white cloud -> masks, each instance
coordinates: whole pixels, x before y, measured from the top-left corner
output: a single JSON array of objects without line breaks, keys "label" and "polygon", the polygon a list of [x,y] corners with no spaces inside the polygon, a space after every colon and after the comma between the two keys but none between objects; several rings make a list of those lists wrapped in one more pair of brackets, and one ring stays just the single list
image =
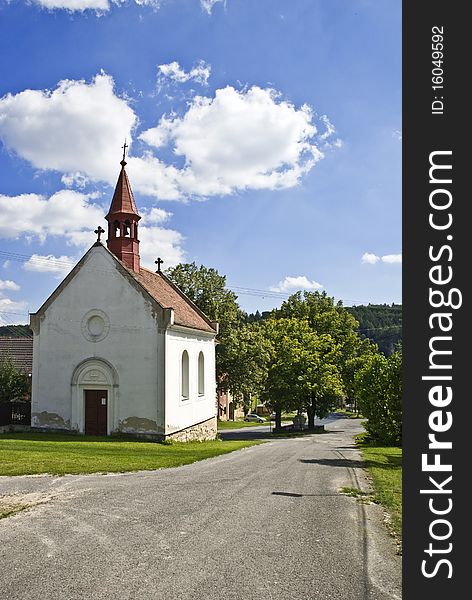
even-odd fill
[{"label": "white cloud", "polygon": [[375,264],[380,261],[380,257],[372,253],[367,252],[363,254],[361,259],[362,263],[367,264]]},{"label": "white cloud", "polygon": [[[245,189],[280,189],[292,187],[324,156],[319,146],[327,143],[317,132],[312,111],[307,105],[296,107],[273,90],[254,87],[239,91],[229,86],[218,90],[213,98],[199,96],[193,97],[183,117],[173,114],[163,116],[155,127],[145,131],[138,137],[150,147],[140,155],[127,157],[128,170],[135,191],[161,199],[174,200],[230,194]],[[82,187],[91,181],[104,181],[113,185],[117,179],[120,150],[125,137],[132,146],[132,132],[139,120],[127,101],[115,94],[113,78],[101,72],[91,82],[67,80],[60,82],[55,90],[26,90],[15,95],[9,94],[0,99],[0,135],[6,147],[39,169],[60,171],[64,185]],[[155,157],[152,149],[167,147],[173,155],[184,161],[181,168]],[[330,130],[325,119],[323,124]]]},{"label": "white cloud", "polygon": [[182,69],[177,61],[166,64],[159,65],[158,68],[159,73],[158,78],[158,86],[162,86],[166,79],[179,83],[185,83],[189,81],[194,81],[206,86],[211,72],[211,66],[201,59],[188,73],[183,69]]},{"label": "white cloud", "polygon": [[402,132],[403,131],[397,129],[393,130],[392,135],[394,138],[400,141],[402,141]]},{"label": "white cloud", "polygon": [[361,259],[362,263],[367,264],[375,264],[381,261],[385,263],[392,264],[397,264],[402,263],[402,254],[394,254],[388,255],[378,256],[372,253],[364,253]]},{"label": "white cloud", "polygon": [[179,170],[171,165],[169,166],[164,163],[149,152],[145,152],[141,157],[127,157],[128,166],[127,168],[134,191],[163,200],[178,200],[183,197],[178,184]]},{"label": "white cloud", "polygon": [[11,299],[4,297],[0,297],[0,313],[4,312],[23,313],[26,315],[27,302],[23,301],[12,301]]},{"label": "white cloud", "polygon": [[84,174],[93,179],[111,182],[116,181],[120,150],[125,138],[131,141],[131,132],[137,121],[136,116],[125,100],[115,95],[113,78],[101,72],[91,82],[66,80],[60,82],[55,90],[25,90],[15,95],[9,93],[0,99],[0,136],[6,146],[37,168],[62,172],[70,178],[77,178]]},{"label": "white cloud", "polygon": [[[32,0],[37,4],[49,10],[62,10],[83,12],[87,10],[93,10],[100,14],[109,11],[111,7],[111,3],[118,6],[126,4],[133,0]],[[134,0],[135,4],[139,6],[147,6],[156,9],[160,8],[162,0]],[[210,15],[214,5],[219,2],[226,2],[226,0],[200,0],[201,7]]]},{"label": "white cloud", "polygon": [[327,115],[321,115],[320,120],[324,125],[325,127],[325,131],[321,134],[320,135],[320,139],[324,140],[328,138],[333,135],[336,131],[335,127],[334,126],[329,119]]},{"label": "white cloud", "polygon": [[185,262],[185,254],[182,248],[182,244],[184,240],[183,235],[174,230],[160,227],[141,227],[139,230],[140,246],[140,254],[142,265],[151,269],[156,270],[155,261],[160,256],[164,261],[163,269],[175,265],[181,262]]},{"label": "white cloud", "polygon": [[89,179],[85,174],[78,172],[73,173],[68,173],[62,176],[60,181],[67,187],[77,187],[81,189],[85,187],[89,183]]},{"label": "white cloud", "polygon": [[149,210],[144,210],[144,209],[140,211],[142,218],[141,223],[146,225],[151,223],[154,224],[167,222],[172,216],[172,213],[163,209],[154,207]]},{"label": "white cloud", "polygon": [[[100,224],[106,229],[106,222],[104,221],[105,209],[92,203],[94,196],[84,194],[71,190],[61,190],[48,199],[34,194],[25,194],[21,196],[0,196],[0,213],[4,217],[0,222],[0,238],[14,239],[24,237],[44,242],[48,236],[63,236],[69,246],[75,247],[82,251],[91,246],[96,241],[95,228]],[[155,225],[167,222],[172,216],[171,212],[158,208],[142,211],[142,219],[138,234],[141,242],[140,249],[142,262],[153,269],[156,257],[161,256],[166,262],[167,266],[173,266],[180,262],[184,262],[185,254],[182,246],[184,238],[178,231]],[[79,257],[34,254],[23,267],[28,271],[38,271],[62,276],[69,272]]]},{"label": "white cloud", "polygon": [[[35,3],[50,10],[62,10],[83,12],[87,10],[93,10],[99,14],[109,11],[111,7],[110,0],[34,0]],[[160,7],[162,3],[161,0],[134,0],[133,2],[139,6],[148,6],[156,9]],[[119,6],[128,3],[127,0],[111,0],[112,3]]]},{"label": "white cloud", "polygon": [[278,94],[270,89],[263,89],[256,86],[240,92],[229,86],[216,91],[215,98],[196,96],[183,117],[172,115],[163,117],[157,126],[144,132],[139,136],[142,141],[156,148],[171,146],[175,155],[185,157],[185,167],[168,174],[181,194],[203,196],[228,194],[241,189],[280,189],[297,185],[302,174],[308,172],[323,155],[317,146],[314,138],[317,131],[311,110],[305,105],[298,109],[291,103],[281,100]]},{"label": "white cloud", "polygon": [[68,256],[61,256],[57,257],[51,254],[45,255],[33,254],[25,264],[24,262],[23,269],[31,271],[55,274],[56,278],[61,278],[70,272],[78,260]]},{"label": "white cloud", "polygon": [[44,241],[48,235],[65,236],[73,243],[76,235],[82,232],[88,236],[90,246],[94,241],[93,231],[99,224],[103,224],[105,209],[90,202],[97,197],[92,194],[84,194],[71,190],[60,190],[49,198],[34,194],[25,194],[13,197],[0,195],[0,213],[4,216],[0,221],[0,237],[8,239],[17,239],[23,236],[39,239],[40,243]]},{"label": "white cloud", "polygon": [[13,281],[9,280],[0,280],[0,290],[5,290],[16,291],[20,290],[20,286]]},{"label": "white cloud", "polygon": [[109,0],[34,0],[36,4],[48,9],[62,9],[70,11],[79,11],[81,12],[92,9],[96,11],[106,11],[110,9]]},{"label": "white cloud", "polygon": [[323,286],[319,283],[315,281],[311,281],[305,276],[287,276],[284,280],[280,281],[277,286],[269,287],[270,291],[277,292],[288,292],[296,290],[317,290],[322,288]]},{"label": "white cloud", "polygon": [[210,15],[215,4],[222,2],[223,2],[226,7],[226,0],[200,0],[200,4],[203,10],[204,10]]},{"label": "white cloud", "polygon": [[[106,229],[104,218],[107,209],[92,203],[93,196],[70,190],[61,190],[48,199],[35,194],[28,194],[12,197],[0,196],[0,214],[4,215],[0,223],[0,238],[15,239],[22,237],[43,242],[50,236],[63,236],[68,245],[80,249],[77,257],[34,254],[24,265],[25,270],[52,273],[60,277],[69,272],[80,256],[80,252],[92,245],[96,241],[95,228],[100,224]],[[172,213],[159,208],[142,211],[142,224],[139,228],[140,252],[144,264],[153,269],[155,259],[160,255],[166,262],[168,267],[184,261],[185,255],[182,246],[184,238],[178,231],[155,225],[165,223],[171,218]],[[12,282],[0,282],[0,289],[13,289]]]},{"label": "white cloud", "polygon": [[393,264],[398,264],[402,263],[402,254],[392,254],[390,255],[386,255],[382,256],[381,260],[386,263]]}]

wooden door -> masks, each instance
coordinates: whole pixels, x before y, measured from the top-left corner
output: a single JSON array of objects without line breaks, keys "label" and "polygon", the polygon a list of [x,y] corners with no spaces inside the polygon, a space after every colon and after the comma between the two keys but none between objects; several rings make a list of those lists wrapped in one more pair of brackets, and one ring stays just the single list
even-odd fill
[{"label": "wooden door", "polygon": [[85,433],[88,435],[107,435],[107,409],[108,399],[106,390],[85,390]]}]

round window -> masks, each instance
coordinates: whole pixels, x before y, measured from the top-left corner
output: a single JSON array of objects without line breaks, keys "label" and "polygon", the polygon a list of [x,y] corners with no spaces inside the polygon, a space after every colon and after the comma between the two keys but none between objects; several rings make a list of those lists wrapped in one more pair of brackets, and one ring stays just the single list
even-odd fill
[{"label": "round window", "polygon": [[110,321],[106,313],[98,309],[94,309],[85,314],[82,320],[81,327],[83,336],[89,341],[98,342],[104,339],[108,334],[110,326]]},{"label": "round window", "polygon": [[103,332],[105,327],[105,323],[102,317],[97,315],[94,315],[88,319],[87,326],[89,333],[94,336],[100,336]]}]

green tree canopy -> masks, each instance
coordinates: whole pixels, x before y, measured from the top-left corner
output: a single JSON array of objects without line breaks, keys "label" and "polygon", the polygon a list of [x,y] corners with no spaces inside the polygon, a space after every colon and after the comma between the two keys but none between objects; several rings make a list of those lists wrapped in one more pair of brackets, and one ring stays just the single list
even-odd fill
[{"label": "green tree canopy", "polygon": [[0,402],[7,402],[19,399],[23,399],[27,394],[29,390],[29,379],[26,373],[15,366],[12,359],[8,355],[0,357]]},{"label": "green tree canopy", "polygon": [[223,338],[230,329],[238,325],[242,320],[244,314],[237,302],[237,295],[226,287],[226,277],[219,274],[217,270],[203,266],[197,267],[196,262],[179,264],[166,270],[167,277],[181,289],[210,319],[219,323],[220,331],[219,338]]},{"label": "green tree canopy", "polygon": [[249,399],[252,394],[257,394],[261,392],[266,381],[270,355],[270,343],[264,335],[263,329],[257,324],[245,324],[228,332],[220,348],[219,355],[220,368],[222,373],[222,385],[231,391],[233,396],[244,400],[247,409],[249,406]]},{"label": "green tree canopy", "polygon": [[368,420],[365,426],[369,435],[374,441],[386,444],[401,444],[402,436],[402,354],[398,350],[387,358],[379,353],[373,354],[356,373],[354,380],[355,391],[362,413]]},{"label": "green tree canopy", "polygon": [[281,410],[308,410],[309,426],[314,426],[315,411],[320,418],[326,416],[343,395],[343,382],[337,363],[339,356],[339,346],[330,334],[316,332],[311,327],[307,319],[292,318],[272,318],[263,322],[265,335],[271,344],[270,362],[264,394],[279,415]]},{"label": "green tree canopy", "polygon": [[363,344],[358,332],[358,323],[351,313],[343,305],[341,301],[336,302],[325,291],[321,292],[303,292],[299,291],[289,297],[275,313],[276,317],[293,317],[307,320],[312,330],[320,335],[329,335],[337,346],[336,360],[335,364],[343,379],[345,390],[348,394],[352,386],[353,368],[351,361],[356,357],[361,356],[366,352],[368,342]]}]

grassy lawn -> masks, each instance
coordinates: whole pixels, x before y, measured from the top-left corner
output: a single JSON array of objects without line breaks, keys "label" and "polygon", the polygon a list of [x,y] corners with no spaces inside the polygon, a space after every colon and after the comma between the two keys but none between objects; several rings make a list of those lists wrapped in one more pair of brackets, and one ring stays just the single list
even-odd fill
[{"label": "grassy lawn", "polygon": [[28,506],[19,504],[8,504],[0,503],[0,519],[5,518],[23,510],[24,510],[29,507]]},{"label": "grassy lawn", "polygon": [[0,475],[19,475],[48,473],[57,475],[102,472],[121,472],[141,470],[150,470],[178,466],[227,453],[260,443],[256,441],[223,441],[219,440],[202,442],[175,443],[160,443],[144,441],[127,441],[104,437],[51,434],[19,433],[0,434]]},{"label": "grassy lawn", "polygon": [[[266,425],[269,425],[270,423],[269,417],[262,417],[266,419],[265,423],[253,422],[249,421],[248,423],[241,418],[234,421],[222,421],[218,420],[218,429],[234,429],[246,427]],[[282,422],[292,421],[296,413],[282,414]],[[272,421],[272,425],[274,426],[275,421]]]},{"label": "grassy lawn", "polygon": [[362,442],[362,436],[358,436],[358,443],[363,455],[369,473],[373,481],[374,493],[373,500],[383,505],[391,516],[393,529],[397,536],[401,539],[402,518],[402,448],[396,447],[379,447]]},{"label": "grassy lawn", "polygon": [[336,409],[335,413],[339,414],[347,418],[364,418],[363,416],[356,412],[345,409]]},{"label": "grassy lawn", "polygon": [[268,419],[265,423],[253,422],[250,421],[248,422],[241,420],[236,420],[234,421],[218,421],[217,426],[218,430],[223,429],[237,429],[245,427],[259,426],[264,425],[269,425]]}]

